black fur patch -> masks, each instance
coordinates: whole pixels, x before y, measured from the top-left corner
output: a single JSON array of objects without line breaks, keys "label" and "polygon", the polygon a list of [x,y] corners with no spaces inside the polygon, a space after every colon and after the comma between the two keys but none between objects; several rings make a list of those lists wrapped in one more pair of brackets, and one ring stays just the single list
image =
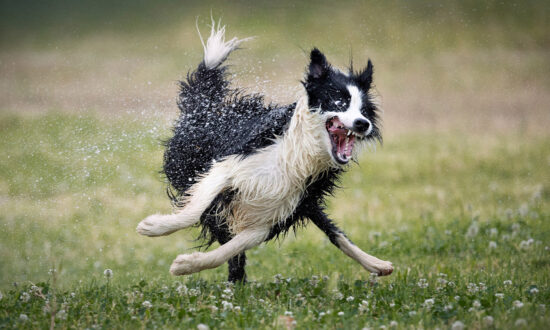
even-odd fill
[{"label": "black fur patch", "polygon": [[196,71],[188,75],[187,82],[181,82],[181,92],[177,101],[182,114],[173,128],[174,136],[165,143],[164,166],[163,171],[175,191],[169,190],[169,196],[174,200],[196,182],[197,176],[208,171],[214,160],[218,161],[229,155],[239,154],[245,156],[250,155],[260,148],[265,147],[273,143],[275,136],[283,134],[293,113],[296,104],[281,106],[274,105],[264,106],[263,96],[257,95],[243,95],[241,91],[229,89],[225,77],[226,67],[220,67],[213,69],[208,69],[201,63]]}]

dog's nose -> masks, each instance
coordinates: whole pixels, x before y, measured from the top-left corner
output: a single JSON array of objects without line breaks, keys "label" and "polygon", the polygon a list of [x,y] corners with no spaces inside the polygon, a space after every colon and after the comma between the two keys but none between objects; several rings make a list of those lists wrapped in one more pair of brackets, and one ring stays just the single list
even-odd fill
[{"label": "dog's nose", "polygon": [[353,130],[359,133],[364,133],[368,131],[371,125],[371,124],[368,120],[364,119],[356,119],[353,124]]}]

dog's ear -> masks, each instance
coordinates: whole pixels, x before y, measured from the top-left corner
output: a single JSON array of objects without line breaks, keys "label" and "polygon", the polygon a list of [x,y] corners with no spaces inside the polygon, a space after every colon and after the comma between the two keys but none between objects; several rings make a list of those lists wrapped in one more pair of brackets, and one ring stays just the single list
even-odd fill
[{"label": "dog's ear", "polygon": [[363,69],[363,71],[359,73],[357,79],[359,86],[366,90],[370,89],[373,79],[373,65],[370,59],[368,61],[367,67]]},{"label": "dog's ear", "polygon": [[315,47],[310,54],[310,60],[308,76],[308,80],[324,78],[330,70],[330,66],[328,63],[324,54]]}]

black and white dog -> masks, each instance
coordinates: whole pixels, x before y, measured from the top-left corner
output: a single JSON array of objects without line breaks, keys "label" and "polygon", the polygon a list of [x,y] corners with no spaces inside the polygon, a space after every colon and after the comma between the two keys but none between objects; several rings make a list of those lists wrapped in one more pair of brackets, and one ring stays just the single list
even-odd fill
[{"label": "black and white dog", "polygon": [[286,232],[291,228],[305,224],[310,220],[326,234],[332,243],[370,272],[387,276],[393,272],[392,264],[369,255],[353,244],[324,212],[324,199],[331,194],[347,165],[369,141],[381,140],[377,110],[369,93],[372,83],[373,67],[371,61],[361,72],[354,72],[352,68],[346,74],[332,67],[318,49],[313,49],[310,55],[311,61],[303,84],[307,93],[294,104],[284,106],[264,105],[262,95],[244,95],[239,89],[230,89],[224,59],[246,39],[225,41],[225,28],[213,23],[211,34],[204,46],[204,58],[196,70],[187,76],[187,81],[182,81],[178,102],[181,114],[174,127],[174,135],[166,144],[163,170],[170,183],[169,194],[178,210],[172,215],[151,215],[139,223],[136,231],[145,236],[162,236],[198,224],[202,226],[201,238],[207,239],[207,246],[218,240],[220,247],[211,251],[179,255],[171,265],[170,272],[175,275],[185,275],[220,266],[227,261],[229,265],[229,281],[245,281],[245,251]]}]

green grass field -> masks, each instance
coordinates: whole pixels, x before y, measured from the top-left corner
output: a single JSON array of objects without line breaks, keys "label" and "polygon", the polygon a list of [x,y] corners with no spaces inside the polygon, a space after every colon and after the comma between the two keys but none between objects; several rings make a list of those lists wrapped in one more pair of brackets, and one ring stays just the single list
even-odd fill
[{"label": "green grass field", "polygon": [[[345,177],[342,190],[330,202],[329,211],[358,245],[372,254],[393,262],[397,270],[389,277],[376,279],[334,247],[313,225],[280,242],[272,242],[249,252],[249,285],[232,287],[225,284],[226,266],[179,279],[168,275],[168,266],[176,255],[195,247],[196,230],[155,239],[138,236],[134,230],[138,221],[150,213],[170,210],[158,170],[161,162],[160,140],[168,135],[166,120],[122,117],[106,120],[91,116],[52,114],[27,117],[8,115],[2,116],[0,175],[2,192],[0,256],[2,260],[0,314],[1,327],[47,326],[53,316],[58,327],[193,327],[202,322],[213,328],[282,326],[295,321],[299,328],[352,328],[390,326],[394,320],[398,327],[448,327],[458,320],[473,328],[484,327],[486,316],[492,316],[495,328],[512,327],[523,319],[529,328],[550,325],[550,316],[544,307],[550,297],[550,242],[549,139],[539,135],[471,136],[460,134],[405,134],[387,139],[384,147],[369,153]],[[111,279],[104,276],[105,268],[114,271]]]},{"label": "green grass field", "polygon": [[[550,101],[550,6],[547,1],[383,1],[254,1],[97,1],[0,1],[0,328],[198,328],[220,328],[343,329],[382,328],[470,329],[515,328],[542,329],[550,327]],[[172,277],[167,271],[176,255],[195,250],[198,228],[159,238],[140,237],[134,230],[140,220],[153,213],[171,211],[161,174],[162,140],[168,138],[177,111],[174,100],[177,90],[175,82],[198,63],[202,51],[195,27],[196,20],[205,34],[211,13],[227,24],[228,37],[257,36],[228,61],[236,83],[281,103],[295,100],[310,46],[319,46],[335,66],[346,67],[352,54],[356,66],[364,65],[368,57],[374,61],[376,90],[384,112],[384,145],[365,153],[343,178],[342,187],[329,201],[328,213],[364,251],[395,264],[393,275],[376,279],[334,247],[314,225],[248,251],[248,284],[233,286],[226,283],[227,266],[184,277]]]}]

